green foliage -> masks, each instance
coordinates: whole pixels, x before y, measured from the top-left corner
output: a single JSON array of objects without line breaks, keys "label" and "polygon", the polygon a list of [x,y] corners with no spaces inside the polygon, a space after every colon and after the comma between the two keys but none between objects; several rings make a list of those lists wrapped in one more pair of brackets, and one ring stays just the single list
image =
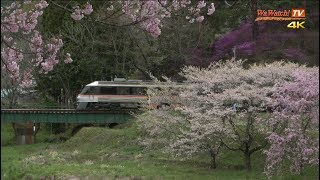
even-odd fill
[{"label": "green foliage", "polygon": [[1,122],[1,145],[10,145],[15,143],[13,128],[11,123],[5,123]]}]

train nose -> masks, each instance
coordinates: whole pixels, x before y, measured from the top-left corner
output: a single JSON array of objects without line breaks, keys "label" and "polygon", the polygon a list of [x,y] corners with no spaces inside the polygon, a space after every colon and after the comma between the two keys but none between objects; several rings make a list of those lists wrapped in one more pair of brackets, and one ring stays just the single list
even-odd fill
[{"label": "train nose", "polygon": [[80,96],[82,95],[78,95],[76,99],[77,99],[77,102],[79,102],[84,98]]}]

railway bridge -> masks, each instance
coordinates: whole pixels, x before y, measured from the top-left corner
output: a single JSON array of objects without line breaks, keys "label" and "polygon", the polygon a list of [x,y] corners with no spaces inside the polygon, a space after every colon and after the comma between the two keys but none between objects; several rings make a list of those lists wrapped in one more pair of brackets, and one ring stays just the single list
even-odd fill
[{"label": "railway bridge", "polygon": [[108,110],[86,110],[64,109],[1,109],[1,122],[11,122],[13,126],[15,134],[16,135],[18,144],[30,144],[34,143],[36,133],[37,133],[40,127],[40,123],[74,123],[76,124],[91,123],[108,124],[117,123],[117,124],[126,122],[129,119],[133,117],[133,113],[137,113],[137,109],[130,109]]}]

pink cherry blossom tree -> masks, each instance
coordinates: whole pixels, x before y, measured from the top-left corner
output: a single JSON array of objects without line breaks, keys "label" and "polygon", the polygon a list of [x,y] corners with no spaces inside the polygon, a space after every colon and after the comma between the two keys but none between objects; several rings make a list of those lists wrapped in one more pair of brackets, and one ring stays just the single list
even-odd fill
[{"label": "pink cherry blossom tree", "polygon": [[271,145],[267,152],[267,157],[265,171],[269,177],[278,171],[286,158],[291,162],[290,170],[296,174],[300,174],[306,165],[319,165],[319,136],[315,134],[319,132],[319,68],[315,67],[307,70],[300,70],[293,73],[294,81],[276,85],[273,91],[273,98],[271,102],[274,109],[272,121],[269,123],[276,131],[273,132],[267,137]]},{"label": "pink cherry blossom tree", "polygon": [[[203,0],[198,1],[184,0],[175,0],[171,1],[163,0],[124,0],[120,1],[110,1],[109,7],[101,9],[105,13],[97,17],[96,21],[109,24],[112,17],[120,17],[121,20],[110,24],[114,25],[120,26],[137,25],[144,30],[154,37],[158,37],[161,33],[161,27],[165,25],[164,20],[173,16],[178,15],[184,15],[186,19],[191,23],[197,22],[200,23],[204,20],[206,16],[210,16],[214,13],[215,9],[214,3],[207,3]],[[74,13],[78,15],[74,20],[79,20],[83,18],[83,14],[79,13],[82,10],[76,9]]]},{"label": "pink cherry blossom tree", "polygon": [[[58,53],[63,45],[62,38],[44,38],[37,29],[38,22],[39,22],[44,10],[49,5],[46,1],[42,0],[33,2],[29,1],[24,1],[24,3],[14,2],[7,6],[1,7],[1,62],[2,68],[11,80],[12,84],[16,84],[23,88],[28,87],[32,85],[32,73],[47,73],[53,69],[53,68],[59,61]],[[68,55],[66,63],[72,62],[70,55]]]},{"label": "pink cherry blossom tree", "polygon": [[48,5],[47,1],[42,0],[33,2],[29,1],[24,1],[22,4],[20,1],[14,2],[7,6],[1,7],[1,67],[4,73],[1,75],[8,77],[10,83],[8,83],[1,88],[11,89],[10,90],[12,96],[10,104],[16,104],[17,97],[22,90],[22,88],[30,87],[33,83],[32,78],[34,73],[46,73],[52,70],[59,60],[58,55],[63,43],[61,38],[44,38],[37,30],[37,26],[41,16],[42,16],[44,10]]}]

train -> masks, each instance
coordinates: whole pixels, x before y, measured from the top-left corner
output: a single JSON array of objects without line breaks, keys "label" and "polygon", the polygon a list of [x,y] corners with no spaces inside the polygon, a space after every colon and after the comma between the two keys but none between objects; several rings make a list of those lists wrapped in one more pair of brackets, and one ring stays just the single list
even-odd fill
[{"label": "train", "polygon": [[[140,108],[147,104],[150,109],[149,99],[147,93],[147,89],[151,87],[160,87],[159,83],[155,83],[151,81],[133,80],[127,80],[118,78],[113,81],[95,81],[85,86],[77,97],[77,110],[99,110],[122,109],[135,109]],[[152,107],[156,106],[160,105],[152,105]],[[176,86],[181,86],[181,82],[180,84]]]}]

